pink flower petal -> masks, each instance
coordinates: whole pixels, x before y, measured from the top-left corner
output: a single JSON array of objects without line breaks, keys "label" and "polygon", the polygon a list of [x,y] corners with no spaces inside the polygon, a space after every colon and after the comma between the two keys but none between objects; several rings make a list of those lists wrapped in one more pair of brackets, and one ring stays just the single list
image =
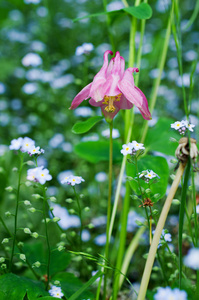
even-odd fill
[{"label": "pink flower petal", "polygon": [[73,100],[71,105],[70,109],[74,109],[84,100],[88,99],[90,96],[89,97],[91,87],[92,85],[92,83],[89,84],[80,91]]},{"label": "pink flower petal", "polygon": [[105,94],[105,92],[103,86],[106,81],[107,76],[108,60],[108,55],[111,54],[112,56],[113,52],[109,50],[107,50],[104,54],[104,62],[102,67],[98,73],[95,76],[93,80],[92,85],[90,92],[90,97],[94,99],[96,102],[100,101],[104,98]]},{"label": "pink flower petal", "polygon": [[127,100],[136,105],[140,111],[144,119],[149,120],[151,119],[151,115],[148,108],[148,103],[146,98],[142,91],[138,88],[134,86],[134,81],[132,73],[133,70],[136,70],[133,68],[128,68],[124,73],[124,75],[121,81],[118,82],[118,87]]},{"label": "pink flower petal", "polygon": [[123,94],[120,99],[120,101],[116,101],[114,102],[114,106],[119,108],[120,109],[130,109],[132,108],[134,104],[127,100]]}]

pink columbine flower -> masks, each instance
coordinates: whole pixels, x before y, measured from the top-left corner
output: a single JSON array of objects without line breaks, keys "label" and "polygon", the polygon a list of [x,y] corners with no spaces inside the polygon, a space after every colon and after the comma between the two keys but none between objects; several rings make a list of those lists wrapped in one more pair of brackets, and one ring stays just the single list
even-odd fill
[{"label": "pink columbine flower", "polygon": [[89,103],[93,106],[101,107],[103,113],[106,119],[112,119],[117,114],[120,109],[129,109],[136,105],[140,111],[144,119],[149,120],[151,119],[151,115],[148,108],[148,103],[146,98],[142,91],[134,85],[133,72],[139,72],[138,68],[129,68],[125,70],[125,61],[123,57],[121,57],[119,52],[116,52],[116,55],[108,63],[108,54],[113,55],[113,51],[107,50],[104,54],[104,61],[103,65],[101,69],[95,76],[92,82],[82,89],[76,96],[73,100],[70,109],[74,109],[79,106],[82,101],[90,98]]}]

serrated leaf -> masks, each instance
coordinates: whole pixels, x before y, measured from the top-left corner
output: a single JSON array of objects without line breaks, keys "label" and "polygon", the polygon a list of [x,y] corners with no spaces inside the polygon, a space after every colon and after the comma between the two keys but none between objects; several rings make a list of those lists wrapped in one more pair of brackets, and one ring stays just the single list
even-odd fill
[{"label": "serrated leaf", "polygon": [[157,151],[165,154],[168,155],[174,156],[175,155],[175,151],[178,145],[178,142],[172,142],[170,138],[178,140],[177,141],[181,138],[179,133],[172,129],[171,130],[171,125],[174,121],[172,119],[166,118],[160,118],[156,124],[151,128],[149,128],[144,145],[148,152],[149,151]]},{"label": "serrated leaf", "polygon": [[104,118],[103,116],[95,116],[90,118],[85,121],[81,122],[77,122],[72,128],[72,132],[76,134],[80,134],[88,132],[92,127]]},{"label": "serrated leaf", "polygon": [[[83,284],[80,280],[71,273],[64,272],[64,273],[57,274],[57,275],[53,277],[53,280],[59,280],[60,282],[62,291],[67,299],[77,292],[81,287],[82,289]],[[89,299],[94,299],[94,295],[89,291],[88,290],[86,291],[84,290],[78,298],[78,300]]]},{"label": "serrated leaf", "polygon": [[[109,159],[109,141],[90,141],[86,142],[82,142],[76,145],[74,149],[75,153],[80,157],[92,163],[97,163],[101,161],[108,161]],[[113,141],[113,160],[116,161],[120,161],[122,158],[120,151],[122,147],[121,146],[117,141]]]},{"label": "serrated leaf", "polygon": [[0,291],[4,293],[9,300],[23,300],[26,294],[27,294],[29,300],[35,300],[39,297],[44,296],[49,294],[44,290],[43,284],[37,281],[34,281],[24,277],[21,277],[11,273],[9,273],[4,275],[0,276]]},{"label": "serrated leaf", "polygon": [[[169,173],[169,168],[166,159],[162,157],[150,156],[145,156],[138,160],[138,168],[139,172],[141,172],[145,170],[152,170],[160,177],[157,182],[151,185],[150,188],[152,192],[152,195],[157,194],[159,194],[159,197],[154,200],[154,199],[151,201],[155,202],[157,201],[165,195],[168,183]],[[127,176],[135,177],[137,176],[136,172],[136,168],[135,165],[127,163],[127,171],[126,169]],[[140,191],[138,183],[134,181],[130,181],[129,183],[131,187],[135,192],[138,195],[140,195]],[[148,184],[142,180],[140,178],[140,183],[143,188],[146,189],[148,188]]]},{"label": "serrated leaf", "polygon": [[92,14],[79,18],[74,19],[73,22],[75,22],[83,19],[96,17],[109,14],[110,16],[115,14],[120,15],[126,13],[137,18],[138,19],[147,19],[151,18],[152,14],[152,10],[148,3],[142,3],[141,4],[137,6],[133,6],[126,8],[121,9],[108,12],[103,12]]}]

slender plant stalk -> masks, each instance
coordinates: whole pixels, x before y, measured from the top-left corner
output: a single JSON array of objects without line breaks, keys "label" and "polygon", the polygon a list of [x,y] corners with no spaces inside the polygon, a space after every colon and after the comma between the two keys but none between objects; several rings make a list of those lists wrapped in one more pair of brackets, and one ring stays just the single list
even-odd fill
[{"label": "slender plant stalk", "polygon": [[79,198],[79,196],[76,191],[75,186],[73,186],[74,193],[77,201],[78,211],[78,212],[80,219],[80,252],[82,249],[82,235],[83,227],[82,218],[82,214]]},{"label": "slender plant stalk", "polygon": [[143,226],[139,228],[134,237],[129,245],[129,246],[125,254],[125,255],[121,270],[122,274],[120,275],[119,282],[119,288],[121,288],[123,282],[125,277],[123,276],[126,275],[129,265],[134,253],[137,248],[139,244],[140,239],[144,232],[145,232],[146,228],[147,227]]},{"label": "slender plant stalk", "polygon": [[155,257],[159,242],[162,232],[172,201],[174,197],[184,171],[186,164],[184,164],[180,163],[180,165],[178,169],[174,180],[166,200],[161,213],[155,232],[149,252],[141,282],[140,288],[137,300],[144,300],[145,298],[146,293],[151,273]]},{"label": "slender plant stalk", "polygon": [[[169,19],[168,20],[167,28],[164,43],[162,53],[160,57],[159,64],[158,66],[159,72],[158,76],[154,82],[154,83],[151,94],[149,104],[149,109],[152,115],[156,103],[158,90],[161,80],[161,76],[163,71],[166,59],[169,42],[171,31],[171,27],[173,16],[173,4],[172,6]],[[144,143],[148,129],[148,122],[146,121],[144,121],[144,123],[142,131],[142,136],[141,143]]]},{"label": "slender plant stalk", "polygon": [[[112,187],[112,175],[113,157],[113,142],[112,135],[113,125],[113,121],[111,121],[110,124],[110,131],[109,150],[109,183],[108,196],[107,213],[107,217],[106,236],[105,255],[105,265],[106,263],[106,262],[109,258],[109,246],[110,240],[109,235],[109,231],[111,216],[111,205]],[[106,295],[107,279],[107,273],[108,269],[106,267],[104,270],[104,288],[103,299],[106,299]]]},{"label": "slender plant stalk", "polygon": [[181,290],[182,280],[182,238],[183,230],[184,218],[186,202],[186,197],[188,185],[189,176],[190,172],[190,158],[189,158],[185,174],[184,183],[183,183],[181,199],[180,209],[179,216],[179,229],[178,240],[179,258],[179,287]]},{"label": "slender plant stalk", "polygon": [[48,290],[50,277],[50,267],[51,253],[49,239],[48,235],[48,231],[46,217],[46,204],[47,200],[46,195],[46,187],[43,187],[43,213],[45,228],[45,232],[47,244],[48,253],[47,266],[47,277],[46,290]]},{"label": "slender plant stalk", "polygon": [[[110,27],[111,20],[109,14],[107,13],[106,18],[107,16],[107,21],[108,33],[110,42],[112,47],[112,50],[115,54],[115,46],[114,37],[111,30],[111,25]],[[103,0],[104,11],[107,12],[107,4],[107,0]]]},{"label": "slender plant stalk", "polygon": [[12,267],[13,261],[14,251],[16,240],[17,227],[18,219],[18,213],[19,203],[20,189],[21,183],[21,179],[23,164],[23,154],[21,153],[19,153],[20,160],[19,173],[18,182],[17,193],[16,206],[14,220],[14,225],[13,242],[11,255],[10,264],[10,269],[9,267],[10,272],[12,271]]}]

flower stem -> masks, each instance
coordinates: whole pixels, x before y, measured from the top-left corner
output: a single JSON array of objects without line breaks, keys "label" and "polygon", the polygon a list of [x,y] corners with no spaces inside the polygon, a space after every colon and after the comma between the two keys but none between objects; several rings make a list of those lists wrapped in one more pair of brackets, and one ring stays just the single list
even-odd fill
[{"label": "flower stem", "polygon": [[47,266],[47,277],[46,290],[48,290],[49,285],[50,269],[50,265],[51,253],[49,239],[48,235],[48,231],[46,217],[46,204],[47,200],[46,195],[46,187],[43,187],[43,214],[45,226],[45,232],[47,244],[48,253]]},{"label": "flower stem", "polygon": [[[105,254],[105,264],[109,257],[109,245],[110,241],[109,232],[110,223],[111,215],[111,204],[112,186],[112,175],[113,157],[113,142],[112,135],[113,125],[113,121],[111,121],[110,124],[110,131],[109,150],[109,183],[108,196],[107,215],[106,237]],[[107,273],[108,269],[106,268],[105,267],[104,274],[104,290],[103,299],[106,299],[106,295],[107,277]]]},{"label": "flower stem", "polygon": [[[158,66],[159,72],[158,76],[154,82],[150,98],[149,109],[152,115],[156,103],[157,97],[158,89],[160,85],[161,80],[161,76],[163,71],[166,59],[167,53],[170,37],[171,31],[171,27],[173,16],[173,4],[171,10],[170,15],[168,21],[166,33],[162,52],[160,58]],[[148,121],[144,121],[144,123],[142,131],[142,136],[141,143],[143,143],[146,137],[146,136],[148,129]]]},{"label": "flower stem", "polygon": [[81,208],[79,198],[79,196],[76,191],[75,186],[72,186],[74,191],[75,196],[77,201],[78,211],[79,216],[80,220],[80,237],[79,235],[80,239],[80,252],[82,249],[82,233],[83,229],[82,216]]},{"label": "flower stem", "polygon": [[174,180],[166,200],[161,213],[155,232],[149,252],[141,282],[140,288],[137,300],[144,300],[145,298],[146,293],[154,261],[159,242],[165,222],[172,202],[184,171],[186,164],[187,163],[184,164],[180,163],[180,165],[178,169]]},{"label": "flower stem", "polygon": [[12,271],[12,267],[13,261],[14,251],[16,240],[17,227],[18,215],[19,200],[20,190],[21,183],[21,179],[23,164],[23,154],[21,153],[19,153],[20,160],[19,173],[18,182],[17,193],[16,206],[14,220],[14,225],[13,242],[11,255],[10,264],[10,269],[9,267],[10,272]]}]

